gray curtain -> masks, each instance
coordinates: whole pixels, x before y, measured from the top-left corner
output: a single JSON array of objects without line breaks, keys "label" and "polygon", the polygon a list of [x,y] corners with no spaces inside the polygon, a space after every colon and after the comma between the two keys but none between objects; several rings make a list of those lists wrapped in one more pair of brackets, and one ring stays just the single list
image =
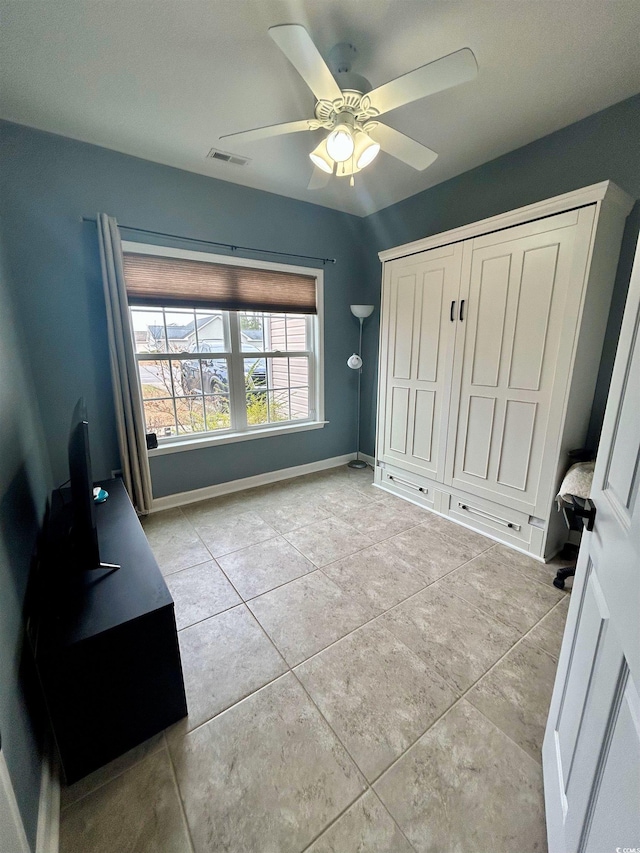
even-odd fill
[{"label": "gray curtain", "polygon": [[141,514],[147,514],[152,508],[152,489],[146,442],[139,375],[134,353],[133,339],[124,278],[122,248],[118,226],[115,219],[104,214],[97,214],[97,223],[106,307],[110,360],[116,416],[117,431],[125,486],[136,509]]}]

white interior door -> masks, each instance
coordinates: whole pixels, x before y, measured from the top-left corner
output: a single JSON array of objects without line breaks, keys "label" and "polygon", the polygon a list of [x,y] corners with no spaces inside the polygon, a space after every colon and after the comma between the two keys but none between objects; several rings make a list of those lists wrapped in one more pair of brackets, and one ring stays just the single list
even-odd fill
[{"label": "white interior door", "polygon": [[380,410],[384,415],[382,459],[438,481],[443,482],[452,371],[456,332],[458,327],[458,295],[462,254],[462,244],[453,244],[388,263],[385,268],[385,301],[383,312],[386,319],[386,339],[383,332],[382,364],[386,366],[386,378],[382,384],[383,398],[380,402]]},{"label": "white interior door", "polygon": [[567,212],[475,239],[466,244],[460,296],[467,304],[465,347],[456,347],[454,388],[459,387],[459,397],[454,397],[449,430],[449,451],[446,484],[535,516],[543,457],[549,446],[549,415],[558,405],[562,409],[571,368],[572,347],[577,325],[596,207],[592,206]]},{"label": "white interior door", "polygon": [[550,853],[599,853],[640,849],[640,558],[640,341],[640,249],[638,245],[593,480],[592,499],[597,509],[594,530],[583,537],[543,748],[546,811]]}]

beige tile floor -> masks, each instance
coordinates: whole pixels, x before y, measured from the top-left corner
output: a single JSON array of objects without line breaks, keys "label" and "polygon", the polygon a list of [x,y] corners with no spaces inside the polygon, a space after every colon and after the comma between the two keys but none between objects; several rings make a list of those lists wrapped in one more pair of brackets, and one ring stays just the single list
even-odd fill
[{"label": "beige tile floor", "polygon": [[531,853],[546,850],[540,750],[569,596],[551,586],[555,570],[372,487],[372,471],[357,472],[344,467],[154,515],[145,521],[146,532],[174,598],[189,710],[185,720],[62,792],[61,853],[413,853]]}]

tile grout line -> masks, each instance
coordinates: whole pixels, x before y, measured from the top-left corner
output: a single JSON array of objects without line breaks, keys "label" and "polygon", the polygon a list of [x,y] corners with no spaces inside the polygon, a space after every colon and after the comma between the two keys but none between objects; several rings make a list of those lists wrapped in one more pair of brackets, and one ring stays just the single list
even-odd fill
[{"label": "tile grout line", "polygon": [[[547,587],[547,583],[537,577],[530,574],[526,568],[515,565],[510,565],[503,559],[499,556],[495,556],[501,566],[516,572],[527,579],[543,586]],[[494,542],[493,546],[486,550],[494,550],[505,543]],[[559,592],[563,592],[565,597],[570,594],[570,590],[558,590]],[[550,565],[550,563],[537,563],[537,566],[542,567],[540,568]],[[509,547],[505,545],[504,547]]]},{"label": "tile grout line", "polygon": [[371,785],[370,790],[372,794],[377,800],[385,811],[390,817],[393,822],[407,842],[411,851],[418,853],[417,849],[415,847],[406,834],[404,830],[390,810],[382,800],[377,791]]},{"label": "tile grout line", "polygon": [[175,576],[187,571],[207,564],[211,562],[217,562],[214,558],[210,558],[191,565],[177,569],[173,571],[165,573],[160,569],[162,575],[166,582],[167,579]]},{"label": "tile grout line", "polygon": [[[183,733],[176,733],[175,738],[185,738],[202,728],[247,700],[261,691],[265,688],[270,686],[283,677],[288,674],[287,670],[281,672],[261,685],[235,701],[230,705],[222,709],[214,714],[209,718],[205,720]],[[179,725],[179,721],[171,725]],[[281,658],[283,656],[278,652]],[[162,730],[166,732],[168,729]]]},{"label": "tile grout line", "polygon": [[[129,765],[123,768],[118,772],[102,781],[94,787],[84,793],[72,802],[60,807],[60,814],[75,806],[89,796],[101,789],[106,785],[122,776],[130,770],[134,769],[148,758],[162,750],[161,744],[157,748],[135,760]],[[159,734],[164,738],[164,729]],[[150,737],[155,737],[155,734]],[[72,786],[66,786],[67,788]]]},{"label": "tile grout line", "polygon": [[[520,631],[520,629],[506,621],[503,617],[489,612],[489,610],[478,604],[469,600],[459,591],[451,590],[451,594],[468,604],[500,624],[515,630]],[[538,621],[540,621],[559,604],[564,600],[564,597],[552,605]],[[506,568],[503,564],[501,568]],[[532,629],[527,629],[527,633]],[[463,568],[461,566],[457,568]]]},{"label": "tile grout line", "polygon": [[241,599],[240,601],[221,610],[199,619],[194,622],[177,629],[177,633],[179,634],[207,621],[230,611],[247,603]]},{"label": "tile grout line", "polygon": [[187,817],[186,810],[182,793],[180,789],[174,762],[166,735],[166,730],[163,730],[163,739],[168,758],[173,780],[180,807],[181,812],[187,832],[188,839],[191,847],[190,853],[195,853],[195,846],[189,822]]}]

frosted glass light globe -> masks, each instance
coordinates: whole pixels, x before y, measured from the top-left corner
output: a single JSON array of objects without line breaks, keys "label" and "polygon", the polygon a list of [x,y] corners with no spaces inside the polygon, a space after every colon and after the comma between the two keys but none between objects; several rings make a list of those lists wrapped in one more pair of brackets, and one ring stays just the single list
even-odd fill
[{"label": "frosted glass light globe", "polygon": [[347,160],[352,156],[354,149],[354,141],[350,129],[345,125],[338,125],[331,133],[327,139],[327,150],[330,157],[337,162],[343,162]]}]

